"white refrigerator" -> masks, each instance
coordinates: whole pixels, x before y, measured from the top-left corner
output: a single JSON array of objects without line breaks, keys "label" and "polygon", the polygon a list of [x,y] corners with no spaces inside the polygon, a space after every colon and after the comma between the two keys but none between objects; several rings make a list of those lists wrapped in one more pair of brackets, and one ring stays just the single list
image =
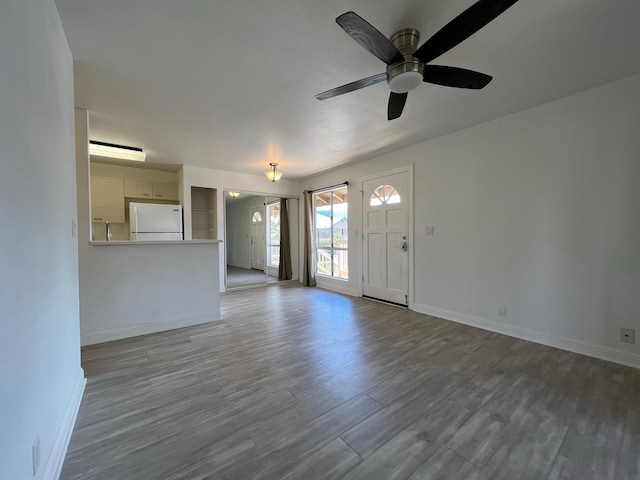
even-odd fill
[{"label": "white refrigerator", "polygon": [[136,241],[183,240],[182,206],[178,205],[170,205],[139,203],[130,203],[129,212],[130,240]]}]

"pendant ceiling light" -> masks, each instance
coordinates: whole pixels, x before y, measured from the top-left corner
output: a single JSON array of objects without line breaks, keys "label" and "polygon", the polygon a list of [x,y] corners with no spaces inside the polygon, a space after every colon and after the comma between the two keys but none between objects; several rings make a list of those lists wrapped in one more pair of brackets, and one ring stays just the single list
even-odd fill
[{"label": "pendant ceiling light", "polygon": [[265,175],[270,181],[275,182],[279,180],[283,175],[283,173],[282,172],[278,172],[276,168],[279,164],[277,163],[272,162],[269,164],[271,168],[263,173],[265,174]]},{"label": "pendant ceiling light", "polygon": [[230,197],[235,198],[239,197],[240,195],[240,193],[238,192],[230,192],[228,193]]}]

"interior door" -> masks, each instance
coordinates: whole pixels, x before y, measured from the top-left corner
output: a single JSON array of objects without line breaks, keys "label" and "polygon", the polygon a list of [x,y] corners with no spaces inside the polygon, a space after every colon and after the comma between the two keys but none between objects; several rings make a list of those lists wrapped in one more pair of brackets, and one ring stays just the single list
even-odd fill
[{"label": "interior door", "polygon": [[368,179],[362,182],[363,190],[363,296],[403,305],[408,305],[409,281],[409,238],[408,223],[409,191],[409,176],[407,171]]},{"label": "interior door", "polygon": [[264,271],[265,269],[266,244],[265,215],[265,210],[264,206],[250,207],[251,237],[251,268],[254,269]]}]

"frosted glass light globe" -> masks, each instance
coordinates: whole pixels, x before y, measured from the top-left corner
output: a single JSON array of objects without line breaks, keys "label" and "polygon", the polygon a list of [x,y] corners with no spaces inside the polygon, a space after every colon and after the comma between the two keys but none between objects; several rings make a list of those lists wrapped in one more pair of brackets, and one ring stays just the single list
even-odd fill
[{"label": "frosted glass light globe", "polygon": [[419,72],[411,71],[407,71],[399,74],[390,79],[388,84],[392,92],[400,94],[405,93],[415,88],[421,84],[423,80],[423,76]]}]

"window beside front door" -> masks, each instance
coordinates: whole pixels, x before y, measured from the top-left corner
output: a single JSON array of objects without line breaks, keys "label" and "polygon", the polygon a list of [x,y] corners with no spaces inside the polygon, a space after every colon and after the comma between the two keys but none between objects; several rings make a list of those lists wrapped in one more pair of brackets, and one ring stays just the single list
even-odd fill
[{"label": "window beside front door", "polygon": [[348,279],[348,213],[347,186],[342,186],[334,189],[321,191],[314,194],[314,207],[315,211],[314,226],[314,232],[316,260],[316,274],[335,278]]}]

